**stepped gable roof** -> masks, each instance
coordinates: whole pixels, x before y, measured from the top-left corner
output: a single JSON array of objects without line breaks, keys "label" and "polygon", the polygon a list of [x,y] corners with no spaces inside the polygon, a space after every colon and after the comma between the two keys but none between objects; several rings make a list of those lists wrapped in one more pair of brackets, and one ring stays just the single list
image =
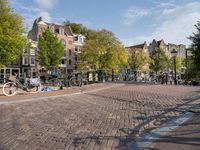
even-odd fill
[{"label": "stepped gable roof", "polygon": [[66,26],[65,24],[64,29],[66,34],[70,36],[73,36],[73,34],[72,30],[70,26]]},{"label": "stepped gable roof", "polygon": [[162,41],[163,40],[159,40],[158,42],[157,40],[157,45],[160,46],[160,45]]},{"label": "stepped gable roof", "polygon": [[160,46],[162,42],[166,45],[163,39],[162,39],[158,41],[157,42],[154,38],[153,41],[149,44],[152,45],[152,43],[155,43],[157,47],[161,47]]},{"label": "stepped gable roof", "polygon": [[160,46],[162,42],[166,45],[163,39],[162,39],[158,41],[157,40],[157,45]]}]

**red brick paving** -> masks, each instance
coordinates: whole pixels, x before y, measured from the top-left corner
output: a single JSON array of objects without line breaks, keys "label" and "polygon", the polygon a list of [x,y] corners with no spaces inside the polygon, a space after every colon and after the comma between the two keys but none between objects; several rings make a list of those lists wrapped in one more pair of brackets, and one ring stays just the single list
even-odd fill
[{"label": "red brick paving", "polygon": [[[0,149],[11,149],[22,150],[27,149],[34,150],[39,149],[46,150],[57,149],[61,150],[68,149],[119,149],[126,146],[126,144],[136,139],[137,136],[153,128],[158,127],[167,121],[199,103],[199,99],[200,95],[198,91],[200,87],[174,86],[150,85],[135,85],[127,84],[127,85],[94,92],[83,93],[78,95],[74,95],[63,97],[51,97],[36,101],[33,100],[28,102],[1,104],[0,107]],[[94,90],[96,86],[88,88],[88,90]]]}]

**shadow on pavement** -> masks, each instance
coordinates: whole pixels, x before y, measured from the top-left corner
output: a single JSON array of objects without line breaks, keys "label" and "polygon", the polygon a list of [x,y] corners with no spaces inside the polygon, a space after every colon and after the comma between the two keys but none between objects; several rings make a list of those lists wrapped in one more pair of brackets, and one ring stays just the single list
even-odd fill
[{"label": "shadow on pavement", "polygon": [[[136,105],[140,105],[138,106],[143,107],[142,111],[140,110],[133,110],[140,113],[140,116],[134,117],[137,119],[142,121],[140,121],[141,123],[137,125],[136,125],[134,129],[128,128],[119,128],[118,130],[126,134],[126,136],[124,137],[101,137],[104,138],[114,138],[119,140],[119,144],[117,148],[124,149],[128,143],[136,141],[138,137],[143,135],[153,129],[159,127],[169,121],[173,119],[178,116],[165,116],[167,113],[174,112],[181,114],[186,111],[188,111],[189,107],[194,107],[194,104],[190,104],[195,101],[200,99],[200,97],[197,97],[189,99],[188,98],[184,99],[179,99],[183,101],[183,103],[175,105],[170,108],[161,108],[163,109],[160,113],[156,114],[153,116],[147,116],[147,115],[149,108],[154,109],[159,109],[160,105],[157,105],[152,103],[148,103],[142,102],[138,100],[129,100],[118,97],[112,97],[104,95],[93,93],[86,93],[87,95],[104,98],[110,99],[116,101],[124,102],[129,103],[133,103]],[[200,141],[200,138],[195,138],[195,139],[187,137],[179,137],[181,138],[166,136],[160,141],[163,142],[171,142],[183,144],[192,145],[196,145],[200,146],[200,144],[195,144],[189,143],[193,141],[195,142]],[[192,131],[188,133],[185,133],[186,135],[195,133]],[[153,148],[149,148],[149,150],[159,150],[157,149]],[[181,108],[184,106],[189,106],[186,108]],[[148,106],[148,110],[146,112],[145,110]],[[88,138],[92,138],[90,137],[85,137]]]}]

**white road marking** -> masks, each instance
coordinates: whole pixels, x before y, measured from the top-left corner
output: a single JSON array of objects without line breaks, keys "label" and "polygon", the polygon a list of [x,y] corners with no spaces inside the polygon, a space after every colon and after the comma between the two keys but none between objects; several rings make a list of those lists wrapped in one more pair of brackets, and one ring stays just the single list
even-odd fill
[{"label": "white road marking", "polygon": [[124,150],[140,150],[144,149],[144,147],[150,144],[154,141],[159,139],[161,136],[165,135],[174,129],[178,127],[182,124],[188,120],[193,117],[194,113],[190,112],[188,112],[186,113],[181,115],[177,118],[172,120],[173,121],[168,122],[167,124],[160,128],[155,129],[145,135],[137,140],[136,142],[130,143],[131,144],[127,145],[128,146],[122,149]]}]

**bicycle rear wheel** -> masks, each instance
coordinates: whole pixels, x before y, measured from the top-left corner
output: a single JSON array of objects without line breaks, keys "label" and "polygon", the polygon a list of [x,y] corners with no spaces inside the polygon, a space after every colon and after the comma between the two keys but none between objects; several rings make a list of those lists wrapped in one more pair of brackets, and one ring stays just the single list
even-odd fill
[{"label": "bicycle rear wheel", "polygon": [[71,87],[80,87],[81,85],[81,78],[77,77],[72,77],[69,81],[70,88]]},{"label": "bicycle rear wheel", "polygon": [[8,82],[4,84],[3,87],[3,94],[7,96],[12,96],[16,94],[17,92],[17,87],[16,83],[12,82]]},{"label": "bicycle rear wheel", "polygon": [[61,81],[59,79],[55,78],[51,79],[48,81],[47,87],[52,89],[53,90],[57,90],[61,89],[62,85]]},{"label": "bicycle rear wheel", "polygon": [[29,85],[27,88],[27,92],[31,93],[35,94],[33,93],[38,93],[39,92],[41,88],[41,84],[37,84],[39,85]]}]

